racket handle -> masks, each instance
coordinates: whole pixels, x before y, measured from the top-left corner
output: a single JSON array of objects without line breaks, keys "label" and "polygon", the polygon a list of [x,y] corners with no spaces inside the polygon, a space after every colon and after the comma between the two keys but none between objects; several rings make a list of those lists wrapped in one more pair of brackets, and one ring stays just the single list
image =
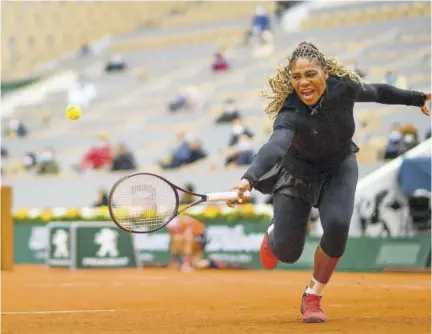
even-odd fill
[{"label": "racket handle", "polygon": [[[233,192],[228,192],[212,193],[206,194],[207,198],[206,199],[207,202],[217,202],[230,200],[234,200],[238,199],[238,193],[235,191],[231,191]],[[244,192],[244,197],[250,197],[251,193],[249,191],[245,191],[247,192]]]}]

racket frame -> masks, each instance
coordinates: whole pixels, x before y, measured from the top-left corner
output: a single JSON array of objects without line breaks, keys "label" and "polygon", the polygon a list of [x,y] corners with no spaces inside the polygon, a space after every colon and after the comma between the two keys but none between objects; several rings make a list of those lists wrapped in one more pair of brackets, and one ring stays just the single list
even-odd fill
[{"label": "racket frame", "polygon": [[[211,196],[210,196],[189,191],[182,188],[172,183],[163,177],[159,175],[152,173],[148,173],[140,172],[125,176],[115,182],[110,191],[108,198],[108,208],[111,218],[116,225],[121,229],[125,231],[130,233],[143,234],[156,232],[164,227],[176,217],[191,207],[207,201],[209,198],[211,202]],[[176,202],[175,205],[175,209],[172,215],[168,218],[164,224],[157,228],[147,231],[135,231],[127,228],[117,221],[114,214],[112,205],[113,201],[113,196],[115,191],[120,184],[128,179],[141,175],[147,175],[155,177],[160,179],[168,184],[172,188],[175,195]],[[178,190],[186,193],[201,198],[186,205],[179,211],[180,203]],[[220,202],[220,199],[216,200]]]}]

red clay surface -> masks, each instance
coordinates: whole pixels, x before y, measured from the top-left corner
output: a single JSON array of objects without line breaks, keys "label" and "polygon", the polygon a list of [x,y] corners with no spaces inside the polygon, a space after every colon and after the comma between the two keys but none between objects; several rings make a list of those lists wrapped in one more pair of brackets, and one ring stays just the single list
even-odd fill
[{"label": "red clay surface", "polygon": [[268,271],[218,271],[212,270],[183,273],[167,269],[83,270],[74,272],[60,269],[50,269],[40,266],[16,266],[13,272],[2,272],[2,333],[56,334],[143,333],[161,334],[200,333],[224,334],[331,333],[380,333],[402,334],[430,333],[430,311],[431,295],[429,274],[374,274],[336,273],[324,293],[323,306],[329,321],[324,324],[303,324],[299,311],[301,295],[311,276],[310,272]]}]

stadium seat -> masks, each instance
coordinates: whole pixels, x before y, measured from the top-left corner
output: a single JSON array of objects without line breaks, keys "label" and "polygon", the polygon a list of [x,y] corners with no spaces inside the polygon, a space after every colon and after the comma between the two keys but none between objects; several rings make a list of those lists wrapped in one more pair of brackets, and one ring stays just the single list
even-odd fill
[{"label": "stadium seat", "polygon": [[[79,49],[81,45],[92,42],[109,34],[117,34],[131,32],[143,25],[149,20],[160,19],[176,8],[185,5],[172,2],[134,2],[130,3],[89,1],[85,2],[72,2],[68,1],[56,2],[32,2],[26,3],[27,8],[23,8],[23,2],[13,1],[2,2],[2,12],[1,16],[2,24],[2,51],[9,55],[2,58],[6,61],[2,64],[2,80],[13,80],[23,75],[37,64],[49,61]],[[9,59],[18,59],[12,62],[6,60]],[[131,19],[125,20],[125,15]]]}]

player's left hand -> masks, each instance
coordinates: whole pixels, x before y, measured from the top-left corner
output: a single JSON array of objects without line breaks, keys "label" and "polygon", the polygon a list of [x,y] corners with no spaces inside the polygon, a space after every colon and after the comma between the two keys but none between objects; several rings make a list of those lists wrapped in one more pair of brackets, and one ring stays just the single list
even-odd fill
[{"label": "player's left hand", "polygon": [[245,180],[247,179],[243,179],[235,185],[232,189],[237,191],[238,193],[238,199],[234,201],[226,201],[226,202],[229,207],[233,207],[237,204],[244,204],[250,201],[251,200],[250,193],[246,196],[246,191],[251,191],[251,187],[249,181]]},{"label": "player's left hand", "polygon": [[431,92],[427,93],[426,94],[426,100],[425,104],[421,107],[421,111],[426,115],[428,116],[430,115],[430,111],[428,107],[426,102],[431,100]]}]

